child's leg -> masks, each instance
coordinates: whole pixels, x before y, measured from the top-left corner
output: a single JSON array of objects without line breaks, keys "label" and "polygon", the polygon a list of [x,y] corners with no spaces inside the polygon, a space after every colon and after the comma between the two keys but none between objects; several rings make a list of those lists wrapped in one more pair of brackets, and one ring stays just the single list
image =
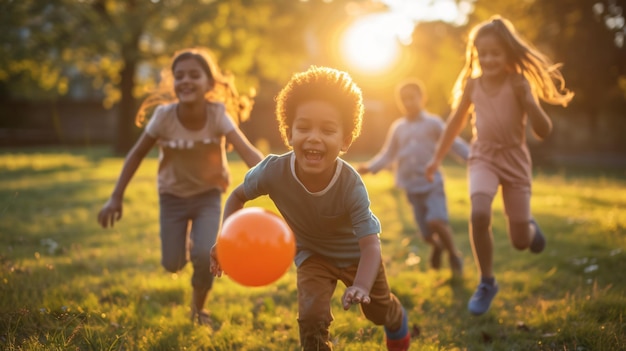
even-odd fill
[{"label": "child's leg", "polygon": [[507,215],[508,225],[508,230],[511,242],[516,249],[521,250],[528,248],[535,253],[541,252],[545,246],[545,239],[540,229],[535,221],[531,218],[530,203],[531,193],[530,184],[516,185],[507,184],[502,186],[504,206]]},{"label": "child's leg", "polygon": [[493,278],[492,255],[493,257],[493,238],[491,230],[492,203],[498,189],[500,182],[496,169],[488,162],[479,159],[470,161],[468,170],[471,207],[470,232],[470,236],[472,248],[476,263],[482,277],[487,278]]},{"label": "child's leg", "polygon": [[442,245],[448,253],[449,257],[449,261],[450,267],[454,273],[461,273],[463,268],[463,264],[461,256],[455,245],[453,237],[452,229],[448,223],[444,221],[440,220],[435,220],[428,223],[434,232],[436,232]]},{"label": "child's leg", "polygon": [[160,194],[160,231],[162,258],[162,265],[168,271],[173,273],[177,272],[184,267],[187,262],[187,242],[189,218],[187,199],[181,198],[168,194]]},{"label": "child's leg", "polygon": [[428,208],[426,202],[428,194],[407,193],[407,198],[412,206],[414,219],[420,231],[420,235],[426,243],[430,245],[431,249],[429,260],[431,268],[435,269],[439,269],[441,265],[441,257],[443,246],[438,237],[429,225],[426,217]]},{"label": "child's leg", "polygon": [[490,278],[494,276],[493,269],[493,237],[491,229],[491,214],[493,197],[485,194],[476,194],[471,197],[471,222],[470,229],[472,248],[476,263],[482,277]]},{"label": "child's leg", "polygon": [[439,238],[438,234],[431,234],[426,237],[425,236],[423,240],[431,246],[431,250],[429,258],[429,263],[431,268],[437,270],[441,268],[441,259],[444,247]]},{"label": "child's leg", "polygon": [[476,290],[468,302],[468,308],[471,313],[477,315],[483,314],[488,310],[493,299],[498,291],[498,287],[495,281],[493,266],[493,238],[491,230],[491,225],[492,203],[499,185],[499,179],[495,171],[490,164],[480,160],[476,162],[470,162],[469,173],[470,180],[471,210],[470,233],[473,251],[476,263],[481,274],[480,282]]},{"label": "child's leg", "polygon": [[[410,343],[410,334],[408,326],[408,318],[407,313],[398,299],[390,290],[387,280],[384,266],[381,264],[375,281],[370,292],[371,303],[360,305],[362,311],[366,318],[371,321],[376,325],[383,325],[385,331],[388,350],[393,350],[404,351],[408,350]],[[352,285],[357,269],[357,265],[346,269],[341,279],[346,286]]]},{"label": "child's leg", "polygon": [[507,184],[503,184],[502,189],[503,204],[507,217],[509,237],[514,248],[519,250],[523,250],[529,247],[533,234],[531,230],[530,223],[531,216],[530,213],[530,187],[527,185]]},{"label": "child's leg", "polygon": [[192,210],[192,224],[190,236],[190,258],[194,268],[191,280],[193,289],[192,310],[192,318],[197,315],[198,319],[201,323],[208,323],[208,316],[207,312],[203,310],[205,303],[213,283],[213,276],[210,272],[210,250],[215,243],[220,225],[221,209],[221,195],[219,191],[211,191],[190,198]]},{"label": "child's leg", "polygon": [[307,351],[319,350],[324,351],[328,351],[332,350],[332,344],[330,340],[329,328],[333,318],[330,307],[330,303],[337,284],[338,275],[340,274],[340,270],[319,256],[312,256],[305,260],[297,269],[298,315],[298,320],[302,350]]},{"label": "child's leg", "polygon": [[448,221],[448,215],[446,195],[442,183],[442,185],[426,194],[425,203],[427,210],[426,218],[429,230],[431,233],[435,233],[441,246],[447,251],[448,251],[451,267],[454,272],[460,273],[462,270],[462,261],[455,245],[451,228]]}]

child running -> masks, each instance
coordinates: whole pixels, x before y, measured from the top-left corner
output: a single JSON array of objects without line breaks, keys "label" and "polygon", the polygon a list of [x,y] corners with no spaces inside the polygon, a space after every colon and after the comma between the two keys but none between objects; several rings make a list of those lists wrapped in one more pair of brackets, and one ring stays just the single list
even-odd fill
[{"label": "child running", "polygon": [[209,313],[203,308],[213,282],[213,277],[210,271],[210,250],[216,240],[221,218],[221,197],[229,185],[229,175],[226,154],[226,141],[232,146],[248,166],[252,167],[262,160],[263,156],[247,139],[233,121],[231,115],[241,120],[248,116],[250,104],[237,94],[231,77],[221,74],[206,48],[184,49],[174,55],[170,68],[163,69],[159,86],[142,104],[137,114],[137,124],[141,125],[147,113],[154,111],[144,131],[128,154],[116,185],[110,198],[98,214],[98,221],[103,228],[113,227],[114,223],[122,218],[122,203],[126,188],[142,161],[156,143],[159,147],[158,188],[160,209],[160,233],[162,252],[162,265],[168,272],[179,272],[190,259],[193,266],[191,284],[193,288],[191,312],[191,319],[201,324],[210,324]]},{"label": "child running", "polygon": [[[449,265],[454,275],[462,275],[463,261],[455,246],[451,228],[449,224],[443,176],[439,169],[435,172],[433,181],[429,182],[424,176],[425,167],[433,155],[438,141],[446,125],[440,117],[428,113],[424,108],[427,97],[423,83],[412,78],[400,84],[396,92],[396,102],[406,116],[394,121],[390,127],[382,149],[367,163],[358,167],[359,174],[376,173],[395,162],[395,175],[396,185],[403,190],[413,209],[414,218],[425,242],[431,246],[430,267],[438,270],[441,266],[441,258],[443,250],[448,253]],[[451,148],[459,158],[466,161],[469,150],[467,143],[458,136]]]},{"label": "child running", "polygon": [[[295,264],[297,268],[298,318],[301,346],[304,351],[333,350],[329,329],[333,318],[330,302],[339,280],[347,287],[342,297],[343,309],[348,310],[352,304],[359,304],[365,317],[375,324],[384,326],[388,350],[407,351],[410,343],[407,315],[399,300],[390,291],[381,257],[380,223],[370,209],[370,201],[365,187],[359,174],[339,156],[346,152],[360,132],[363,113],[362,92],[347,73],[326,67],[312,67],[306,71],[295,74],[277,96],[276,112],[282,138],[291,151],[281,155],[270,155],[246,174],[243,184],[236,187],[226,201],[224,219],[244,207],[245,203],[263,195],[269,195],[295,235],[297,249]],[[212,252],[212,271],[217,277],[222,275],[215,246]]]},{"label": "child running", "polygon": [[534,133],[539,140],[548,136],[552,128],[551,120],[538,101],[566,106],[573,97],[573,93],[566,89],[559,66],[554,64],[543,54],[519,36],[510,22],[499,16],[495,17],[474,27],[470,33],[466,53],[466,63],[459,75],[453,91],[453,110],[436,152],[426,170],[427,179],[432,179],[441,161],[455,138],[464,127],[473,111],[473,136],[468,164],[469,189],[471,198],[470,232],[473,251],[480,277],[479,285],[468,303],[468,310],[476,316],[487,312],[499,288],[495,279],[493,267],[493,240],[491,228],[492,202],[500,186],[510,239],[514,248],[521,250],[529,248],[530,252],[539,253],[544,250],[546,240],[540,228],[531,215],[530,205],[532,174],[531,160],[526,141],[525,132],[527,120],[531,125]]}]

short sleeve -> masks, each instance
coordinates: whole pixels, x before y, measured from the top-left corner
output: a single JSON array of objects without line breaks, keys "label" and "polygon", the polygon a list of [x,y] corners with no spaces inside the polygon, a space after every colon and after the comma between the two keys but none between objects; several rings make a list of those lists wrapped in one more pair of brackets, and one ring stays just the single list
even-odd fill
[{"label": "short sleeve", "polygon": [[264,181],[266,172],[271,161],[273,155],[270,155],[253,167],[247,172],[244,178],[244,192],[247,199],[251,200],[264,195],[268,195],[268,190]]},{"label": "short sleeve", "polygon": [[152,137],[158,139],[162,134],[162,127],[163,123],[162,122],[164,114],[164,110],[163,106],[158,106],[153,113],[152,117],[150,118],[148,123],[145,129],[145,132]]},{"label": "short sleeve", "polygon": [[235,123],[231,117],[226,111],[225,106],[219,102],[217,109],[217,128],[220,133],[221,134],[225,135],[237,128]]}]

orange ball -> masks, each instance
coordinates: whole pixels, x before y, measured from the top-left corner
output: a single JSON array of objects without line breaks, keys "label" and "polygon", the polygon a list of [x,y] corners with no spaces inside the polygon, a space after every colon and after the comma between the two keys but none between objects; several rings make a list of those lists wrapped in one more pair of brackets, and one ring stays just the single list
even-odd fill
[{"label": "orange ball", "polygon": [[292,263],[295,253],[295,238],[290,228],[284,220],[273,212],[257,207],[248,207],[235,212],[224,221],[221,231],[217,239],[217,256],[222,269],[233,280],[245,286],[261,286],[270,284],[280,278],[287,270]]}]

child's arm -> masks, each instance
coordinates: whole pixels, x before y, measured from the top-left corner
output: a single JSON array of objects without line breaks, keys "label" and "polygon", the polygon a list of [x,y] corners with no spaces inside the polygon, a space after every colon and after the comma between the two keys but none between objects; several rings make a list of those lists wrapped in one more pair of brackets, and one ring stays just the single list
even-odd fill
[{"label": "child's arm", "polygon": [[342,299],[343,307],[346,311],[351,305],[360,303],[369,304],[371,300],[369,296],[369,293],[378,273],[382,261],[381,256],[381,252],[380,241],[378,235],[372,234],[359,239],[359,243],[361,254],[355,279],[352,286],[348,287],[344,293]]},{"label": "child's arm", "polygon": [[[239,184],[231,193],[226,201],[224,209],[223,218],[223,222],[231,215],[237,211],[243,208],[245,204],[248,200],[245,195],[243,184]],[[219,263],[217,255],[217,243],[211,248],[210,257],[210,268],[211,272],[214,276],[221,277],[223,272]]]},{"label": "child's arm", "polygon": [[244,161],[248,167],[252,167],[258,163],[263,159],[263,154],[257,149],[253,146],[241,131],[237,127],[234,130],[226,134],[226,138],[228,142],[232,145]]},{"label": "child's arm", "polygon": [[518,99],[527,113],[529,119],[534,133],[538,140],[543,140],[552,132],[552,124],[551,120],[547,114],[543,109],[535,96],[532,92],[529,82],[522,74],[518,74],[512,79],[513,88]]},{"label": "child's arm", "polygon": [[395,137],[396,129],[397,124],[395,122],[389,129],[385,140],[382,147],[378,153],[369,161],[366,164],[358,166],[357,171],[362,175],[370,173],[376,173],[382,169],[394,160],[396,156],[398,151],[397,138]]},{"label": "child's arm", "polygon": [[425,175],[427,180],[432,181],[433,177],[441,162],[449,150],[455,140],[467,123],[469,116],[469,111],[472,104],[471,97],[471,93],[475,80],[469,80],[465,88],[458,107],[454,110],[448,120],[443,133],[439,140],[437,148],[433,157],[426,167]]},{"label": "child's arm", "polygon": [[226,220],[230,215],[239,210],[243,208],[245,204],[248,200],[245,195],[243,182],[235,188],[232,192],[227,199],[225,203],[223,216],[223,220]]},{"label": "child's arm", "polygon": [[119,221],[122,217],[123,212],[122,207],[124,193],[127,186],[144,158],[154,145],[157,139],[144,132],[143,132],[137,142],[129,152],[124,163],[122,170],[111,196],[105,204],[98,214],[98,223],[104,228],[113,227],[115,221]]},{"label": "child's arm", "polygon": [[469,146],[467,142],[463,139],[460,137],[456,137],[451,147],[451,152],[463,161],[459,162],[467,161],[467,160],[469,156]]}]

